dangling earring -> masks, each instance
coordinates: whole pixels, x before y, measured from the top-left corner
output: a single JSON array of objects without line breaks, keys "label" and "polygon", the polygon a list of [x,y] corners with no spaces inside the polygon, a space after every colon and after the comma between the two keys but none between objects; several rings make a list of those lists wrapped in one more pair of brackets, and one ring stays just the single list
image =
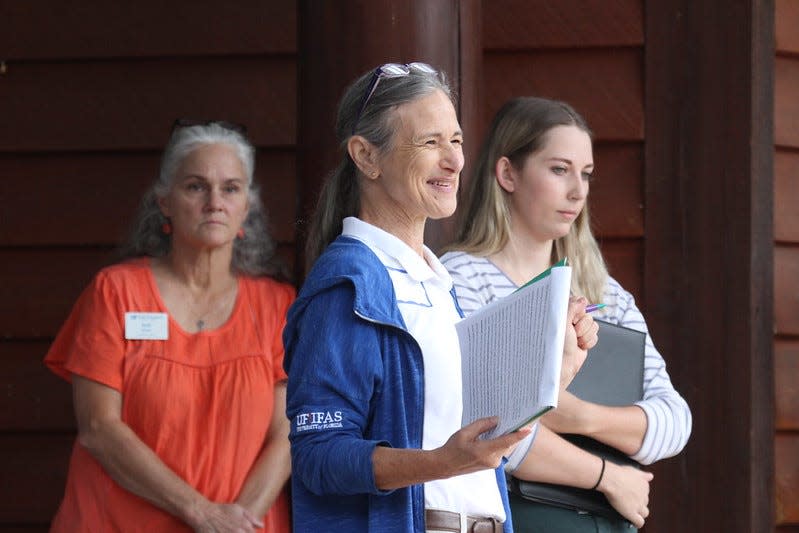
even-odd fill
[{"label": "dangling earring", "polygon": [[162,224],[161,229],[162,233],[166,235],[170,235],[172,232],[172,227],[169,221],[167,221]]},{"label": "dangling earring", "polygon": [[237,238],[243,240],[245,237],[245,232],[244,228],[240,228],[237,233]]}]

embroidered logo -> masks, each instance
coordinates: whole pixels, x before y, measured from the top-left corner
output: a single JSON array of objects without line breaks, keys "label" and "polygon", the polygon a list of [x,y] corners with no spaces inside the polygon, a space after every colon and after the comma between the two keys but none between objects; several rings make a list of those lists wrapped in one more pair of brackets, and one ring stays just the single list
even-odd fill
[{"label": "embroidered logo", "polygon": [[298,432],[313,430],[318,430],[339,428],[343,427],[342,421],[343,416],[341,411],[317,411],[298,414],[295,418],[296,430]]}]

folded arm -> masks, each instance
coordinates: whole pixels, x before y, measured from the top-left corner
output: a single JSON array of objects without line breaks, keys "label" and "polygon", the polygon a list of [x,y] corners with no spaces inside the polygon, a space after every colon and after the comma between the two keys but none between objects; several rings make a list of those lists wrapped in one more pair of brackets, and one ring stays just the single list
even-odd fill
[{"label": "folded arm", "polygon": [[637,406],[611,407],[584,401],[567,391],[561,391],[557,408],[546,414],[541,420],[542,424],[557,433],[573,433],[588,436],[613,447],[629,455],[633,455],[640,449],[647,427],[647,418],[643,410]]},{"label": "folded arm", "polygon": [[649,484],[654,475],[630,466],[620,466],[608,461],[603,466],[600,458],[574,445],[542,425],[530,450],[519,466],[511,473],[518,479],[556,484],[586,489],[594,487],[601,477],[601,481],[597,487],[608,499],[615,509],[637,527],[641,528],[648,513]]},{"label": "folded arm", "polygon": [[615,280],[610,281],[618,294],[618,306],[614,311],[612,319],[623,326],[632,328],[646,333],[645,346],[644,390],[643,399],[635,404],[645,413],[647,425],[640,448],[630,455],[641,464],[650,464],[662,459],[674,456],[684,448],[690,436],[692,427],[692,416],[689,406],[673,385],[666,368],[666,362],[657,349],[649,333],[645,319],[638,308],[632,295],[622,289]]}]

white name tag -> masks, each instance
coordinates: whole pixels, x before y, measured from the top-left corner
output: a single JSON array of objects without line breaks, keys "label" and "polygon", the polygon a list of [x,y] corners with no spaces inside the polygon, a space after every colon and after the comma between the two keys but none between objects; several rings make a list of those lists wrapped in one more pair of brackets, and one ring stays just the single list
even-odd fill
[{"label": "white name tag", "polygon": [[130,340],[168,340],[168,319],[166,313],[148,312],[125,312],[125,339]]}]

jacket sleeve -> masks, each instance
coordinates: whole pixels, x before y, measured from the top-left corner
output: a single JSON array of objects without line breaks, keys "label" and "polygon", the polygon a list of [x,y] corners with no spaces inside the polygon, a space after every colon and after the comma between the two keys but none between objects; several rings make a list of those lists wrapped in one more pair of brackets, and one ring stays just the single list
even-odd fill
[{"label": "jacket sleeve", "polygon": [[391,491],[380,491],[375,485],[372,458],[374,447],[390,443],[366,438],[371,401],[382,385],[382,365],[378,328],[355,315],[353,308],[354,288],[348,284],[342,284],[314,295],[301,313],[292,315],[287,329],[290,333],[286,340],[286,365],[288,373],[287,412],[291,425],[290,435],[293,473],[309,491],[317,495],[334,494],[346,495],[367,493],[382,494]]}]

